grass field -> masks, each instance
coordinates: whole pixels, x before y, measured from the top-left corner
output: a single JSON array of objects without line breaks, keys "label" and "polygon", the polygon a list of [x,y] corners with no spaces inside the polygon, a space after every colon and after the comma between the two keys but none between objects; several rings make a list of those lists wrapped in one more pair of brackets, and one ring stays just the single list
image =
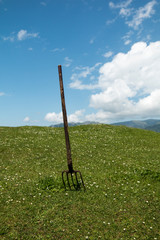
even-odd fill
[{"label": "grass field", "polygon": [[160,144],[160,134],[154,132],[124,127],[119,127],[107,125],[89,125],[87,126],[69,127],[74,169],[81,170],[87,191],[64,191],[60,173],[67,168],[66,153],[63,128],[35,127],[22,127],[16,128],[0,127],[0,199],[1,203],[0,208],[0,239],[24,239],[28,240],[33,239],[44,239],[71,240],[86,239],[99,240],[97,239],[120,240],[134,239],[143,240],[160,239]]}]

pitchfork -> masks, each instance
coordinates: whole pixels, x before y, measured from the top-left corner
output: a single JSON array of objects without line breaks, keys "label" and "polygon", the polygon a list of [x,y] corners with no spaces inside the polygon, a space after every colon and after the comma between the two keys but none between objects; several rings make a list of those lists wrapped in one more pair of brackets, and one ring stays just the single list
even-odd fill
[{"label": "pitchfork", "polygon": [[[60,87],[61,99],[62,106],[63,118],[64,126],[65,138],[67,154],[67,158],[68,170],[63,171],[62,174],[62,180],[66,191],[66,186],[65,181],[64,174],[66,174],[66,177],[68,185],[70,190],[72,190],[70,182],[70,178],[72,183],[72,184],[75,190],[79,190],[82,184],[85,191],[85,188],[84,183],[81,172],[78,170],[73,170],[73,167],[71,154],[71,150],[69,138],[68,125],[66,108],[65,103],[64,91],[62,74],[62,70],[61,65],[58,66],[59,78]],[[79,175],[81,181],[81,185],[78,179],[78,175]]]}]

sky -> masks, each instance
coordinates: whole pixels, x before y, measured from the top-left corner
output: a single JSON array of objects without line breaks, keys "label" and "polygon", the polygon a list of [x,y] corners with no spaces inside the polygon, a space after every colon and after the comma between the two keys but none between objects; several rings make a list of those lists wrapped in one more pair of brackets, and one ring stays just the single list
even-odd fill
[{"label": "sky", "polygon": [[0,126],[22,126],[27,125],[48,126],[62,122],[61,103],[58,72],[58,65],[62,65],[62,69],[68,121],[73,122],[94,121],[104,123],[111,123],[131,120],[160,119],[160,0],[35,0],[0,0]]}]

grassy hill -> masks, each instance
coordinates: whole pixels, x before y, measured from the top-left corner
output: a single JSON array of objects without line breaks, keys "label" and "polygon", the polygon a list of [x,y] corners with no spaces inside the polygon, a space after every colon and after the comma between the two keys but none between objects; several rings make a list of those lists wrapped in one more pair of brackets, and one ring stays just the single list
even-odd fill
[{"label": "grassy hill", "polygon": [[81,170],[86,187],[86,192],[82,190],[78,191],[64,191],[61,179],[61,172],[67,168],[66,159],[66,153],[63,128],[35,127],[22,127],[16,128],[0,127],[0,199],[1,203],[0,218],[0,239],[39,239],[75,240],[82,239],[90,239],[95,240],[99,239],[116,240],[136,239],[140,240],[147,239],[159,239],[160,211],[159,193],[160,185],[160,134],[155,132],[118,126],[104,125],[88,125],[88,126],[69,127],[74,169]]}]

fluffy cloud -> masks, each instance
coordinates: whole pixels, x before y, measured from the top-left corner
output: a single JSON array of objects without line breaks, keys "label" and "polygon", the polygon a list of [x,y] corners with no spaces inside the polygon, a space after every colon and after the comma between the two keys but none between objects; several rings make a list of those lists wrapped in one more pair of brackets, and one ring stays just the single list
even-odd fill
[{"label": "fluffy cloud", "polygon": [[95,37],[94,37],[90,39],[89,43],[92,44],[94,43],[95,39]]},{"label": "fluffy cloud", "polygon": [[41,5],[43,6],[47,6],[47,3],[43,1],[44,2],[40,2]]},{"label": "fluffy cloud", "polygon": [[55,48],[50,51],[55,53],[56,52],[62,52],[66,49],[62,48]]},{"label": "fluffy cloud", "polygon": [[98,110],[97,113],[92,115],[92,118],[105,119],[123,119],[133,117],[131,118],[152,117],[160,117],[160,67],[160,41],[152,43],[148,45],[144,42],[139,42],[133,45],[130,51],[126,53],[120,53],[115,56],[112,61],[104,64],[100,69],[100,74],[98,82],[99,88],[101,88],[101,92],[91,95],[90,102],[90,106]]},{"label": "fluffy cloud", "polygon": [[14,42],[15,38],[14,36],[8,36],[6,37],[2,37],[3,41],[7,41]]},{"label": "fluffy cloud", "polygon": [[109,2],[110,9],[111,8],[116,9],[120,9],[119,11],[119,15],[123,17],[127,17],[131,15],[133,9],[127,7],[132,3],[132,0],[126,0],[128,1],[123,1],[119,3],[116,3],[116,4],[112,2]]},{"label": "fluffy cloud", "polygon": [[71,122],[81,122],[83,117],[84,111],[85,110],[78,110],[76,111],[75,112],[75,113],[69,115],[68,117],[68,121]]},{"label": "fluffy cloud", "polygon": [[155,12],[155,10],[153,9],[156,3],[156,0],[153,0],[149,2],[143,7],[141,7],[136,11],[135,15],[134,15],[132,20],[127,22],[128,26],[133,27],[135,29],[137,29],[140,24],[144,21],[144,19],[148,18],[152,18],[151,17]]},{"label": "fluffy cloud", "polygon": [[27,123],[28,122],[30,122],[30,118],[29,117],[25,117],[23,121]]},{"label": "fluffy cloud", "polygon": [[0,96],[4,96],[6,94],[4,92],[0,92]]},{"label": "fluffy cloud", "polygon": [[113,52],[111,51],[106,52],[103,56],[106,58],[108,58],[112,56],[113,54]]},{"label": "fluffy cloud", "polygon": [[[63,123],[62,112],[58,113],[53,112],[51,113],[47,113],[45,117],[45,120],[49,122],[52,122],[56,124],[57,123],[62,123],[62,121]],[[83,121],[83,118],[84,110],[79,110],[75,111],[72,115],[71,113],[68,117],[68,122],[79,122]]]},{"label": "fluffy cloud", "polygon": [[[93,84],[94,77],[95,71],[96,71],[98,66],[102,64],[100,63],[96,63],[94,66],[90,67],[86,66],[88,67],[76,67],[75,71],[76,72],[72,74],[71,79],[72,82],[70,83],[70,87],[75,89],[84,90],[84,89],[88,90],[92,90],[97,88],[98,86],[97,84]],[[87,79],[88,81],[88,79],[91,80],[90,83],[86,84],[83,84],[83,81]]]},{"label": "fluffy cloud", "polygon": [[119,13],[123,18],[123,16],[126,17],[130,16],[132,12],[132,9],[122,8],[121,8]]},{"label": "fluffy cloud", "polygon": [[130,39],[134,32],[132,31],[130,31],[126,33],[122,38],[123,40],[125,45],[127,45],[131,43],[132,41]]},{"label": "fluffy cloud", "polygon": [[45,120],[49,122],[60,123],[63,121],[62,114],[62,112],[58,113],[53,112],[51,113],[47,113],[45,117]]},{"label": "fluffy cloud", "polygon": [[66,67],[70,67],[71,63],[72,63],[72,59],[68,58],[70,57],[65,57],[64,61],[65,59],[64,66]]},{"label": "fluffy cloud", "polygon": [[2,37],[3,41],[7,41],[14,42],[16,40],[20,41],[30,38],[37,38],[39,34],[40,33],[30,33],[26,31],[28,30],[23,30],[23,29],[21,30],[17,33],[14,32],[9,35],[11,36],[4,36]]},{"label": "fluffy cloud", "polygon": [[127,39],[129,40],[125,40],[124,44],[127,45],[129,45],[131,42],[131,40]]},{"label": "fluffy cloud", "polygon": [[109,1],[109,6],[112,8],[120,8],[120,9],[128,7],[132,2],[132,0],[126,0],[128,1],[123,1],[120,3],[114,4],[116,3],[110,2]]},{"label": "fluffy cloud", "polygon": [[28,33],[27,30],[22,30],[24,29],[20,30],[17,34],[17,39],[20,41],[24,40],[28,38],[34,38],[38,37],[38,33]]},{"label": "fluffy cloud", "polygon": [[137,30],[144,20],[151,17],[155,12],[154,7],[156,5],[157,1],[155,0],[153,0],[149,2],[143,6],[138,9],[130,8],[129,7],[129,6],[132,2],[132,0],[126,0],[128,1],[123,1],[119,3],[117,3],[109,2],[109,4],[110,8],[115,9],[119,9],[119,15],[124,18],[125,18],[125,22],[127,25],[135,30]]},{"label": "fluffy cloud", "polygon": [[36,126],[39,122],[39,120],[34,120],[30,119],[30,116],[29,118],[28,116],[24,118],[23,121],[24,122],[28,124],[36,124]]}]

